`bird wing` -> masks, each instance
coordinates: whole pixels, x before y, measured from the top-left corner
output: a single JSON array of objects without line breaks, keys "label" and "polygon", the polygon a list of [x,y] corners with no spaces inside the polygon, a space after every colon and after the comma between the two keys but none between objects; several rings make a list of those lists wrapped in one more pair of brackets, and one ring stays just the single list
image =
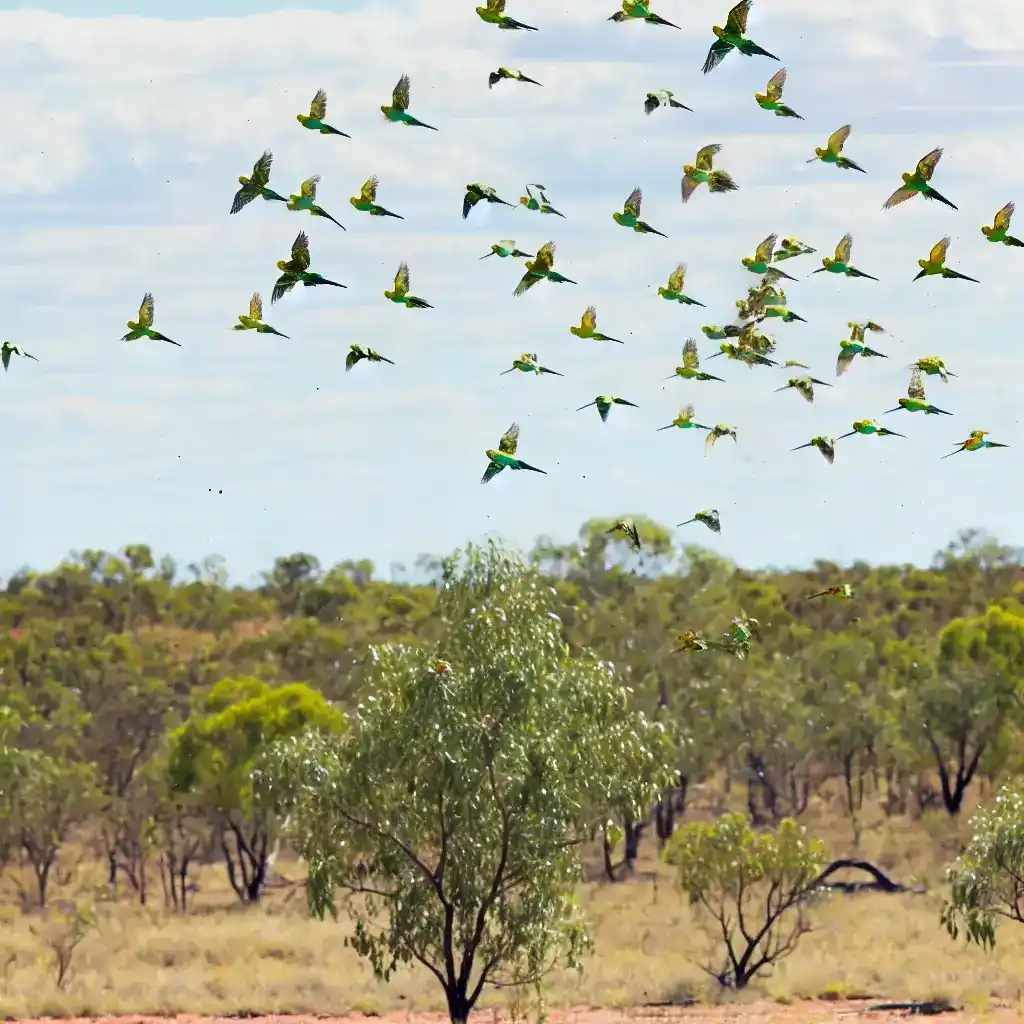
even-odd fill
[{"label": "bird wing", "polygon": [[996,230],[1003,229],[1008,229],[1016,206],[1013,202],[1009,202],[995,214],[994,221],[994,226]]},{"label": "bird wing", "polygon": [[907,395],[909,398],[921,401],[926,401],[926,396],[921,371],[915,369],[912,373],[907,389]]},{"label": "bird wing", "polygon": [[929,262],[941,264],[945,261],[946,256],[951,240],[950,235],[943,238],[932,247],[929,254]]},{"label": "bird wing", "polygon": [[728,15],[725,27],[725,32],[734,35],[741,35],[746,32],[749,13],[753,0],[741,0],[741,2],[735,5],[730,11]]},{"label": "bird wing", "polygon": [[904,202],[917,194],[915,190],[903,187],[899,187],[883,205],[883,209],[889,209]]},{"label": "bird wing", "polygon": [[549,241],[540,247],[533,261],[533,272],[537,274],[543,274],[549,271],[553,268],[555,256],[555,242]]},{"label": "bird wing", "polygon": [[506,0],[488,0],[488,6],[494,13],[504,13],[506,6]]},{"label": "bird wing", "polygon": [[683,367],[687,369],[699,370],[699,358],[696,339],[688,338],[684,344],[682,358]]},{"label": "bird wing", "polygon": [[291,261],[302,271],[307,270],[310,264],[309,240],[306,233],[303,231],[296,236],[291,248]]},{"label": "bird wing", "polygon": [[520,425],[514,421],[503,435],[499,443],[499,451],[510,456],[514,456],[516,454],[520,430]]},{"label": "bird wing", "polygon": [[915,175],[925,182],[930,180],[936,167],[943,153],[943,148],[936,148],[928,153],[918,161],[915,170]]},{"label": "bird wing", "polygon": [[360,201],[364,203],[374,203],[376,200],[377,190],[379,183],[379,178],[374,174],[362,185],[360,193]]},{"label": "bird wing", "polygon": [[346,372],[351,370],[362,358],[365,358],[365,354],[359,346],[354,344],[350,346],[350,352],[346,355],[345,366]]},{"label": "bird wing", "polygon": [[310,105],[309,117],[314,120],[323,121],[327,113],[327,96],[325,91],[321,88],[316,93]]},{"label": "bird wing", "polygon": [[691,403],[680,410],[678,418],[687,422],[692,421],[695,415],[695,406]]},{"label": "bird wing", "polygon": [[686,264],[679,263],[668,279],[668,291],[680,294],[684,291],[686,268]]},{"label": "bird wing", "polygon": [[404,260],[399,266],[394,279],[394,290],[400,296],[407,295],[410,284],[410,276],[408,264]]},{"label": "bird wing", "polygon": [[138,316],[138,323],[140,327],[151,327],[154,320],[155,305],[152,293],[147,292],[144,296],[139,309]]},{"label": "bird wing", "polygon": [[263,309],[262,298],[259,292],[254,292],[250,300],[249,307],[249,317],[254,320],[258,321],[262,319]]},{"label": "bird wing", "polygon": [[273,157],[272,153],[268,148],[254,164],[252,173],[249,183],[250,187],[264,187],[268,185]]},{"label": "bird wing", "polygon": [[721,144],[711,144],[701,148],[696,154],[695,163],[696,170],[711,171],[713,164],[713,158],[721,149]]},{"label": "bird wing", "polygon": [[591,331],[595,330],[597,326],[596,306],[590,305],[585,311],[582,317],[581,325],[584,330]]},{"label": "bird wing", "polygon": [[853,239],[851,234],[847,233],[842,238],[835,248],[835,259],[843,264],[848,263],[852,252]]},{"label": "bird wing", "polygon": [[760,243],[755,251],[755,262],[770,262],[777,238],[777,235],[773,233],[767,237]]},{"label": "bird wing", "polygon": [[634,218],[640,218],[642,199],[642,192],[641,188],[637,187],[632,190],[624,204],[623,211],[625,214]]},{"label": "bird wing", "polygon": [[408,74],[403,74],[394,88],[392,95],[392,103],[393,107],[400,111],[407,111],[410,101],[410,80]]},{"label": "bird wing", "polygon": [[766,86],[766,93],[769,100],[775,102],[779,101],[782,97],[787,77],[787,70],[784,67],[775,73],[769,80]]},{"label": "bird wing", "polygon": [[852,125],[844,125],[831,134],[826,144],[828,150],[834,154],[839,155],[852,130]]},{"label": "bird wing", "polygon": [[302,197],[315,202],[317,185],[321,177],[318,173],[300,183],[300,193]]}]

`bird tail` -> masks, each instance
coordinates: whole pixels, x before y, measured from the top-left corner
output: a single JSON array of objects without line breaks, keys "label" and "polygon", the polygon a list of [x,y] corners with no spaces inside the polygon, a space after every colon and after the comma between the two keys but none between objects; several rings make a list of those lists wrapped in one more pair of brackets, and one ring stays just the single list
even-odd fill
[{"label": "bird tail", "polygon": [[708,180],[708,186],[710,191],[716,193],[726,192],[738,190],[739,186],[735,182],[731,175],[722,170],[715,170],[710,173]]}]

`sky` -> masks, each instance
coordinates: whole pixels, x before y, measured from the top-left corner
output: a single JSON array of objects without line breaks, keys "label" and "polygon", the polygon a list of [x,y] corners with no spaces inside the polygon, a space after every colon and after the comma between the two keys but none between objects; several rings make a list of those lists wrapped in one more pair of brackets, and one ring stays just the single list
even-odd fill
[{"label": "sky", "polygon": [[[707,77],[700,68],[728,0],[655,0],[654,9],[683,29],[608,22],[615,0],[509,0],[508,13],[540,31],[503,32],[476,17],[473,0],[279,4],[268,0],[54,0],[44,9],[0,4],[0,232],[0,334],[39,358],[14,361],[0,383],[0,428],[5,438],[2,575],[54,566],[71,551],[144,542],[184,563],[220,553],[237,583],[252,580],[279,555],[308,550],[325,563],[370,557],[381,573],[494,533],[525,549],[540,535],[569,541],[589,517],[643,514],[671,527],[705,506],[720,509],[721,536],[693,523],[677,534],[748,566],[798,566],[817,560],[925,563],[962,528],[982,527],[1007,544],[1024,545],[1019,378],[1022,344],[1014,329],[1024,250],[988,244],[979,230],[1009,200],[1024,201],[1024,24],[1013,0],[862,0],[858,4],[757,0],[748,33],[789,69],[784,98],[805,120],[778,119],[753,102],[779,63],[734,53]],[[736,302],[758,280],[739,263],[769,233],[797,237],[819,251],[784,263],[789,306],[807,322],[771,326],[779,360],[799,359],[826,382],[811,406],[784,385],[790,371],[706,362],[726,383],[668,380],[690,335],[706,360],[715,350],[700,325],[732,322]],[[318,201],[348,229],[261,201],[228,216],[237,182],[266,147],[275,153],[271,185],[286,194],[320,173]],[[523,261],[478,258],[503,237],[529,252],[555,240],[558,269],[578,285],[545,283],[514,299]],[[300,227],[310,234],[313,268],[349,287],[301,289],[270,305],[276,270]],[[711,142],[740,191],[680,200],[681,166]],[[957,378],[926,377],[928,399],[955,415],[881,414],[905,394],[912,360],[938,353]],[[881,205],[921,156],[937,145],[945,151],[932,183],[960,209],[916,199],[885,212]],[[566,219],[481,204],[462,220],[461,199],[467,182],[487,182],[512,204],[537,180]],[[873,319],[889,331],[871,340],[886,355],[835,377],[835,357],[849,322]],[[513,420],[522,424],[519,455],[548,474],[505,472],[481,487],[486,455]],[[799,444],[871,417],[908,436],[840,440],[834,466]],[[656,431],[692,400],[700,422],[735,424],[739,441],[721,440],[706,458],[700,431]],[[388,124],[379,112],[402,72],[412,76],[412,112],[439,132]],[[853,263],[880,282],[811,274],[847,230],[854,235]],[[156,296],[156,327],[182,345],[120,340],[147,290]],[[806,161],[838,126],[853,124],[846,150],[866,175]],[[931,245],[950,235],[949,265],[981,281],[912,280]],[[644,189],[643,216],[668,238],[628,233],[611,219],[635,185]],[[295,120],[321,86],[329,96],[329,119],[352,139],[308,133]],[[290,339],[230,331],[254,290],[264,294],[266,319]],[[358,215],[346,201],[372,173],[380,177],[379,201],[404,221]],[[436,308],[410,311],[383,298],[402,259],[411,265],[412,290]],[[664,302],[656,294],[678,262],[687,263],[687,292],[707,308]],[[567,331],[591,303],[615,344],[580,340]],[[939,460],[975,428],[1012,447]],[[525,350],[565,376],[500,375]],[[351,343],[372,346],[396,363],[343,367]],[[643,112],[644,94],[663,87],[692,109]],[[601,392],[631,400],[602,424],[595,409],[575,410]],[[486,81],[498,64],[521,69],[543,85]]]}]

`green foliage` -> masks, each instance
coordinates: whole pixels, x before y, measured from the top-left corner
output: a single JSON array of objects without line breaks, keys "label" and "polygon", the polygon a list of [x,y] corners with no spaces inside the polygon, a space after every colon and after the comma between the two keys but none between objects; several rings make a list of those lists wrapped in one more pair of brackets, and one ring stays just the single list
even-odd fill
[{"label": "green foliage", "polygon": [[514,556],[494,545],[469,549],[444,562],[439,602],[440,636],[429,649],[388,645],[374,650],[368,693],[351,717],[350,732],[339,741],[311,735],[279,745],[260,772],[261,791],[292,819],[292,830],[309,865],[308,897],[314,914],[336,913],[335,888],[363,894],[366,901],[349,904],[356,921],[354,945],[384,980],[401,964],[416,960],[433,972],[445,991],[452,1021],[464,1021],[487,983],[536,983],[562,958],[575,963],[586,942],[572,893],[581,873],[580,847],[615,807],[642,814],[670,779],[664,761],[670,746],[663,729],[636,710],[613,668],[586,655],[573,656],[565,643],[552,586]]},{"label": "green foliage", "polygon": [[724,987],[743,989],[756,974],[790,954],[809,927],[803,906],[813,894],[814,884],[826,861],[823,844],[808,838],[804,829],[791,819],[783,820],[775,830],[755,831],[743,814],[727,814],[711,823],[691,823],[678,831],[666,851],[666,858],[676,866],[678,885],[691,904],[699,907],[711,924],[719,950],[724,945],[722,961],[704,968]]},{"label": "green foliage", "polygon": [[995,945],[997,924],[1001,918],[1024,923],[1024,788],[1002,787],[991,807],[979,809],[971,819],[971,842],[949,870],[950,896],[942,911],[942,921],[952,938],[956,939],[961,935],[969,942],[991,949]]}]

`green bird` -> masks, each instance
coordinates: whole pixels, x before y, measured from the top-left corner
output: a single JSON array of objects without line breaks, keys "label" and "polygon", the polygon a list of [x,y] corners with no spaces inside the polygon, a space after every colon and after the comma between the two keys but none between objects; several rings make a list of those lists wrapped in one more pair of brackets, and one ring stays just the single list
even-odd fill
[{"label": "green bird", "polygon": [[889,198],[883,205],[883,209],[890,209],[919,194],[930,200],[936,200],[954,209],[959,208],[935,190],[929,183],[943,152],[943,148],[935,148],[919,160],[913,173],[905,173],[901,175],[903,183]]},{"label": "green bird", "polygon": [[854,588],[849,584],[843,584],[841,585],[831,586],[820,592],[808,596],[807,600],[811,600],[824,597],[838,597],[844,599],[852,599],[855,597]]},{"label": "green bird", "polygon": [[642,191],[640,187],[635,187],[624,202],[622,212],[613,212],[613,219],[621,226],[629,228],[638,233],[652,233],[665,238],[669,237],[640,219],[642,199]]},{"label": "green bird", "polygon": [[928,276],[939,276],[950,279],[960,279],[978,283],[977,279],[946,267],[945,260],[951,240],[951,236],[945,236],[931,248],[928,258],[917,260],[921,270],[914,278],[915,281]]},{"label": "green bird", "polygon": [[321,134],[328,135],[336,135],[349,138],[352,137],[325,122],[327,114],[327,95],[323,89],[318,89],[310,105],[309,115],[300,113],[296,115],[297,120],[307,129],[317,131]]},{"label": "green bird", "polygon": [[241,186],[234,195],[230,211],[232,215],[237,213],[255,199],[260,197],[268,201],[274,200],[288,203],[285,198],[268,187],[273,156],[272,152],[268,148],[254,164],[251,176],[240,176],[238,180]]},{"label": "green bird", "polygon": [[534,27],[518,21],[505,14],[506,0],[486,0],[486,7],[476,6],[476,12],[481,19],[489,24],[494,24],[504,30],[519,30],[538,31]]},{"label": "green bird", "polygon": [[620,23],[630,20],[643,20],[647,23],[676,28],[680,27],[650,11],[649,0],[622,0],[622,7],[606,20]]},{"label": "green bird", "polygon": [[692,112],[692,109],[679,102],[674,99],[674,93],[666,89],[662,89],[655,92],[647,92],[644,104],[644,113],[649,116],[652,112],[660,107],[664,107],[682,109]]},{"label": "green bird", "polygon": [[836,438],[838,440],[858,434],[862,435],[893,436],[905,437],[905,435],[899,434],[883,427],[875,421],[870,419],[865,419],[852,422],[853,430]]},{"label": "green bird", "polygon": [[833,386],[809,375],[800,377],[796,377],[790,378],[785,386],[776,390],[776,393],[789,389],[794,389],[809,403],[813,403],[814,399],[814,385],[827,386]]},{"label": "green bird", "polygon": [[948,377],[958,377],[945,366],[943,359],[938,356],[932,355],[927,355],[910,364],[911,369],[919,370],[928,375],[939,375],[944,383],[948,383]]},{"label": "green bird", "polygon": [[689,305],[697,305],[705,308],[705,304],[691,298],[684,293],[686,273],[687,269],[685,264],[679,263],[670,275],[666,286],[658,288],[658,295],[667,300]]},{"label": "green bird", "polygon": [[986,448],[1010,447],[1008,445],[987,440],[985,438],[989,432],[982,430],[973,430],[967,440],[958,443],[956,450],[942,457],[942,459],[946,458],[964,451],[974,452]]},{"label": "green bird", "polygon": [[500,258],[519,257],[533,258],[533,255],[520,250],[516,246],[515,240],[511,239],[504,239],[496,243],[491,245],[491,251],[480,259],[484,259],[496,255]]},{"label": "green bird", "polygon": [[[744,320],[749,320],[759,316],[762,320],[770,307],[781,307],[785,312],[787,299],[784,291],[769,279],[765,277],[759,286],[749,288],[746,299],[735,301],[739,317]],[[783,313],[772,315],[783,316]]]},{"label": "green bird", "polygon": [[380,217],[391,217],[397,219],[405,218],[377,204],[376,200],[379,183],[379,178],[374,174],[361,185],[360,195],[349,199],[350,203],[357,211]]},{"label": "green bird", "polygon": [[554,215],[565,218],[565,215],[558,211],[549,204],[546,196],[544,186],[533,183],[532,187],[538,189],[540,196],[539,200],[534,196],[531,190],[531,184],[526,185],[527,196],[519,198],[519,204],[534,212],[538,211],[543,214]]},{"label": "green bird", "polygon": [[556,249],[554,241],[550,241],[541,246],[533,260],[528,260],[525,265],[526,271],[514,290],[513,295],[519,297],[541,280],[548,280],[557,283],[568,283],[577,284],[577,282],[558,273],[553,270]]},{"label": "green bird", "polygon": [[789,280],[798,280],[788,274],[771,265],[777,235],[773,233],[766,237],[757,247],[753,257],[743,257],[740,262],[749,272],[761,275],[770,283],[782,278]]},{"label": "green bird", "polygon": [[747,56],[760,55],[779,61],[778,57],[764,49],[752,40],[745,36],[749,14],[753,0],[742,0],[729,11],[725,27],[715,25],[712,29],[717,41],[712,44],[703,67],[703,73],[707,74],[719,65],[728,54],[735,50]]},{"label": "green bird", "polygon": [[710,340],[722,341],[721,340],[738,337],[741,332],[740,326],[731,325],[721,328],[716,325],[704,325],[701,329],[705,336]]},{"label": "green bird", "polygon": [[523,72],[504,67],[500,67],[495,71],[489,72],[488,79],[489,88],[493,88],[494,85],[503,80],[512,80],[542,86],[540,82],[527,76]]},{"label": "green bird", "polygon": [[696,340],[690,337],[685,341],[682,353],[682,361],[673,374],[663,379],[669,380],[678,377],[688,380],[724,382],[723,379],[700,371],[700,364]]},{"label": "green bird", "polygon": [[713,159],[721,150],[721,144],[710,144],[701,148],[697,153],[693,164],[684,164],[682,168],[681,190],[682,202],[686,203],[700,184],[706,183],[710,192],[717,193],[736,191],[740,188],[726,171],[713,169]]},{"label": "green bird", "polygon": [[236,331],[243,331],[252,330],[262,334],[271,334],[285,338],[289,337],[262,320],[263,310],[262,298],[259,292],[254,292],[250,300],[248,314],[239,314],[238,319],[239,323],[231,328]]},{"label": "green bird", "polygon": [[720,344],[718,352],[708,358],[712,359],[725,355],[730,359],[742,362],[750,368],[756,365],[771,366],[777,366],[778,363],[768,358],[764,354],[742,344],[735,344],[724,342]]},{"label": "green bird", "polygon": [[840,352],[837,359],[836,370],[836,376],[842,376],[849,368],[856,356],[889,358],[883,354],[870,348],[862,341],[856,341],[849,338],[840,342]]},{"label": "green bird", "polygon": [[563,374],[540,365],[536,353],[522,353],[518,359],[513,360],[512,367],[498,375],[503,375],[517,371],[527,373],[533,373],[539,375],[549,374],[562,376]]},{"label": "green bird", "polygon": [[346,357],[345,368],[347,373],[358,363],[364,359],[371,362],[382,362],[394,365],[393,361],[381,355],[375,350],[371,348],[363,348],[355,343],[350,346],[350,351]]},{"label": "green bird", "polygon": [[0,361],[5,372],[8,370],[12,356],[17,356],[35,361],[39,361],[36,357],[20,347],[18,344],[8,341],[4,341],[0,347]]},{"label": "green bird", "polygon": [[811,163],[819,161],[829,164],[833,164],[841,169],[850,169],[865,173],[864,169],[847,157],[842,155],[842,150],[852,131],[852,125],[844,125],[830,135],[824,148],[815,147],[816,156],[806,162]]},{"label": "green bird", "polygon": [[488,449],[486,453],[489,463],[481,479],[480,483],[486,483],[503,470],[507,468],[516,471],[527,470],[547,475],[545,471],[516,458],[520,430],[519,423],[513,422],[509,428],[501,438],[497,449]]},{"label": "green bird", "polygon": [[592,401],[577,409],[576,411],[581,411],[591,406],[595,406],[603,422],[607,422],[608,416],[613,405],[623,405],[638,408],[635,404],[629,401],[615,396],[605,395],[599,395]]},{"label": "green bird", "polygon": [[995,214],[993,226],[982,226],[981,231],[988,241],[992,243],[999,243],[1009,246],[1024,247],[1024,241],[1008,234],[1010,223],[1015,210],[1014,202],[1009,202]]},{"label": "green bird", "polygon": [[327,285],[346,289],[347,286],[326,278],[318,273],[309,271],[310,262],[309,239],[305,232],[299,232],[292,244],[290,259],[278,261],[276,265],[281,273],[272,290],[271,303],[275,303],[300,283],[305,287],[312,287]]},{"label": "green bird", "polygon": [[143,337],[153,340],[163,341],[181,348],[179,343],[154,330],[153,326],[155,309],[155,305],[152,293],[146,292],[139,309],[137,321],[128,321],[126,325],[130,332],[123,337],[121,341],[133,341]]},{"label": "green bird", "polygon": [[805,119],[790,107],[781,102],[784,88],[787,78],[787,72],[786,68],[780,68],[769,80],[763,93],[754,93],[755,102],[763,109],[774,112],[776,116],[790,118]]},{"label": "green bird", "polygon": [[467,185],[462,208],[462,216],[464,220],[468,217],[469,213],[479,202],[484,201],[490,204],[499,204],[514,208],[514,204],[509,203],[498,196],[494,188],[485,184],[475,182]]},{"label": "green bird", "polygon": [[384,296],[393,303],[416,309],[433,308],[431,304],[422,299],[408,294],[410,283],[410,274],[408,264],[402,260],[394,277],[393,290],[384,290]]},{"label": "green bird", "polygon": [[740,348],[748,349],[762,355],[773,354],[777,346],[771,337],[757,330],[757,322],[751,322],[744,325],[737,340]]},{"label": "green bird", "polygon": [[697,512],[688,520],[676,525],[676,529],[694,522],[700,522],[713,532],[720,533],[721,531],[719,511],[716,509],[705,509]]},{"label": "green bird", "polygon": [[627,519],[618,519],[612,527],[606,531],[606,534],[615,534],[624,536],[628,541],[631,547],[637,551],[641,550],[641,544],[638,531],[634,521]]},{"label": "green bird", "polygon": [[679,645],[672,653],[693,652],[703,652],[721,649],[721,644],[716,641],[709,641],[693,630],[688,630],[687,632],[679,636],[676,641]]},{"label": "green bird", "polygon": [[865,278],[878,281],[879,279],[852,267],[849,263],[852,251],[853,237],[847,232],[836,246],[833,258],[823,257],[822,262],[823,266],[811,273],[827,272],[857,278]]},{"label": "green bird", "polygon": [[817,250],[791,237],[782,239],[773,256],[773,262],[780,262],[800,255],[813,253]]},{"label": "green bird", "polygon": [[834,463],[836,438],[823,435],[819,435],[814,437],[808,442],[793,449],[790,451],[795,451],[811,447],[816,448],[830,465]]},{"label": "green bird", "polygon": [[705,457],[709,454],[718,439],[724,437],[729,436],[737,443],[737,429],[727,424],[716,424],[709,432],[706,437],[705,444]]},{"label": "green bird", "polygon": [[866,332],[881,333],[887,333],[885,328],[875,322],[869,321],[859,323],[855,322],[848,322],[848,326],[851,330],[851,335],[850,340],[863,342],[866,336]]},{"label": "green bird", "polygon": [[789,359],[782,364],[783,368],[798,368],[809,369],[808,365],[796,360]]},{"label": "green bird", "polygon": [[315,203],[317,186],[321,176],[317,174],[312,176],[301,183],[299,195],[290,194],[287,204],[287,208],[292,211],[308,211],[312,216],[324,218],[333,222],[344,230],[348,230],[324,209]]},{"label": "green bird", "polygon": [[435,127],[420,121],[407,112],[410,101],[410,80],[408,74],[403,74],[394,88],[391,105],[382,105],[380,109],[387,120],[394,123],[401,123],[407,126],[418,126],[437,131]]},{"label": "green bird", "polygon": [[701,429],[707,431],[712,429],[711,426],[702,424],[694,421],[695,411],[693,404],[689,404],[680,410],[678,414],[671,423],[662,427],[656,429],[660,431],[676,428],[681,429]]},{"label": "green bird", "polygon": [[597,315],[596,306],[590,305],[586,309],[581,319],[579,326],[569,326],[569,332],[582,339],[587,339],[599,341],[610,341],[625,344],[621,340],[608,336],[597,331]]},{"label": "green bird", "polygon": [[788,309],[787,307],[775,304],[765,305],[761,318],[780,318],[784,323],[788,323],[796,321],[802,322],[806,322],[805,318]]},{"label": "green bird", "polygon": [[921,371],[915,369],[912,373],[907,389],[907,395],[898,399],[898,405],[892,409],[886,410],[885,414],[903,410],[910,412],[923,412],[927,415],[932,414],[953,415],[927,402]]}]

